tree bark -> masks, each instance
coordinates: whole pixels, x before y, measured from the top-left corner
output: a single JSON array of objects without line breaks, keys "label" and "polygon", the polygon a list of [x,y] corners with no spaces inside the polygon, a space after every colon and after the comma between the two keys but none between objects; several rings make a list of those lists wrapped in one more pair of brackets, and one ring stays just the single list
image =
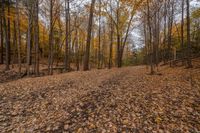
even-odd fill
[{"label": "tree bark", "polygon": [[120,21],[119,8],[119,1],[117,1],[117,17],[116,15],[117,19],[117,23],[116,27],[117,33],[117,65],[119,69],[121,66],[120,58],[122,57],[120,57],[121,53],[121,47],[120,49],[121,43],[120,34],[119,27]]},{"label": "tree bark", "polygon": [[27,1],[28,9],[28,29],[27,44],[27,63],[26,61],[27,65],[26,63],[27,67],[26,65],[27,69],[26,67],[27,71],[27,76],[30,76],[30,72],[31,58],[31,42],[32,44],[31,40],[32,42],[31,36],[32,38],[31,33],[32,22],[31,18],[32,20],[31,14],[32,16],[32,6],[31,8],[32,4],[31,6],[31,1]]},{"label": "tree bark", "polygon": [[53,0],[50,0],[50,25],[49,40],[49,50],[48,65],[48,73],[49,75],[53,75]]},{"label": "tree bark", "polygon": [[183,0],[182,1],[182,7],[181,11],[182,9],[181,13],[182,11],[181,18],[181,53],[182,65],[184,65],[184,59],[183,61],[184,57],[184,5],[185,1]]},{"label": "tree bark", "polygon": [[151,72],[149,73],[154,74],[153,61],[153,57],[152,42],[152,31],[151,30],[153,29],[151,29],[150,14],[149,0],[147,0],[147,13],[148,11],[147,16],[148,25],[149,33],[149,40],[148,44],[149,42],[150,55],[149,53],[150,59]]},{"label": "tree bark", "polygon": [[172,61],[171,63],[172,56],[171,52],[172,48],[172,32],[174,17],[174,1],[172,1],[171,6],[171,13],[169,17],[168,24],[168,60],[170,63],[170,68],[172,65]]},{"label": "tree bark", "polygon": [[8,1],[8,11],[7,24],[7,28],[8,32],[7,30],[8,38],[8,43],[6,51],[6,58],[8,65],[10,65],[11,55],[10,49],[11,45],[11,29],[10,16],[11,16],[10,11],[10,5],[11,1],[9,0]]},{"label": "tree bark", "polygon": [[17,12],[16,19],[16,28],[17,32],[16,30],[17,34],[17,49],[18,53],[17,51],[18,55],[18,66],[19,70],[18,71],[20,75],[21,73],[21,39],[20,24],[20,19],[19,4],[19,0],[16,0],[16,14]]},{"label": "tree bark", "polygon": [[3,36],[4,38],[3,30],[3,15],[2,11],[3,13],[2,9],[4,8],[1,8],[0,19],[0,51],[1,49],[0,54],[0,64],[3,64],[4,62],[4,55],[3,57],[4,49],[4,45],[3,47],[4,43],[3,45],[4,41],[4,40]]},{"label": "tree bark", "polygon": [[188,68],[191,68],[192,67],[191,56],[191,47],[190,32],[190,0],[186,0],[187,6],[187,62]]},{"label": "tree bark", "polygon": [[16,21],[13,21],[13,45],[14,49],[13,50],[13,54],[12,59],[13,57],[12,62],[12,68],[14,68],[14,64],[16,63],[16,59],[17,55],[16,57],[17,45],[17,32],[16,25]]},{"label": "tree bark", "polygon": [[5,66],[6,64],[5,70],[7,70],[5,71],[10,70],[9,63],[9,45],[8,47],[9,43],[8,32],[6,23],[5,8],[5,0],[2,0],[2,12],[3,16],[2,14],[3,20],[3,26],[5,39],[6,53],[6,59]]},{"label": "tree bark", "polygon": [[101,67],[101,0],[99,0],[99,38],[98,51],[98,69],[102,68]]},{"label": "tree bark", "polygon": [[38,16],[39,12],[39,0],[35,0],[35,22],[34,20],[35,24],[35,27],[34,25],[35,31],[34,35],[35,41],[34,40],[35,43],[35,72],[36,76],[39,76],[39,20]]},{"label": "tree bark", "polygon": [[[110,19],[110,41],[109,54],[109,63],[108,68],[111,69],[112,67],[112,61],[113,47],[113,34],[114,32],[113,21],[114,20]],[[112,18],[113,13],[111,5],[112,1],[110,0],[111,16]]]},{"label": "tree bark", "polygon": [[65,0],[65,22],[66,30],[65,28],[66,32],[65,30],[66,34],[65,32],[66,36],[65,49],[65,54],[64,65],[64,69],[65,71],[69,70],[69,8],[68,10],[69,6],[69,0]]},{"label": "tree bark", "polygon": [[89,69],[89,65],[90,51],[91,36],[93,21],[93,15],[95,3],[95,0],[92,0],[90,10],[89,22],[88,27],[87,35],[86,48],[85,56],[84,61],[84,69],[83,67],[84,71],[90,70]]}]

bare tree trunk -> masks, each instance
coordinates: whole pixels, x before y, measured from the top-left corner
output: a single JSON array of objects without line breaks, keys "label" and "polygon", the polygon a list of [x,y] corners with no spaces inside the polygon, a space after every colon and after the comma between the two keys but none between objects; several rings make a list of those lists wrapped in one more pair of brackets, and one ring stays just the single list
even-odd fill
[{"label": "bare tree trunk", "polygon": [[78,72],[80,68],[79,61],[79,41],[78,34],[78,30],[77,28],[76,35],[77,33],[76,44],[76,64],[77,70]]},{"label": "bare tree trunk", "polygon": [[14,65],[16,61],[16,56],[17,58],[16,54],[17,48],[17,34],[16,25],[16,21],[13,21],[13,45],[14,49],[13,50],[13,54],[12,59],[13,57],[12,62],[12,68],[14,68]]},{"label": "bare tree trunk", "polygon": [[167,36],[167,0],[165,0],[164,7],[164,38],[163,42],[164,40],[163,45],[164,45],[163,58],[164,64],[166,64],[166,60],[167,54],[166,56],[167,51],[166,53],[166,48],[167,42],[166,44]]},{"label": "bare tree trunk", "polygon": [[146,20],[144,17],[144,22],[143,27],[144,25],[143,29],[144,31],[144,35],[145,49],[145,62],[148,70],[149,60],[148,58],[149,54],[148,41],[147,35],[146,24]]},{"label": "bare tree trunk", "polygon": [[[113,47],[113,37],[114,29],[113,25],[113,21],[111,18],[110,22],[110,41],[109,54],[109,63],[108,68],[111,69],[112,67],[112,61]],[[111,17],[112,17],[113,13],[112,12],[113,12],[111,7]],[[112,1],[110,1],[110,4],[111,4]],[[110,5],[110,6],[111,6],[112,5]]]},{"label": "bare tree trunk", "polygon": [[72,44],[71,31],[71,22],[70,9],[70,0],[68,0],[67,6],[68,6],[67,10],[68,8],[68,25],[69,29],[68,27],[69,40],[67,41],[69,41],[68,46],[69,44],[68,58],[68,67],[70,71],[71,67],[71,52]]},{"label": "bare tree trunk", "polygon": [[119,1],[117,1],[117,23],[116,27],[117,33],[117,65],[119,69],[121,66],[120,58],[122,57],[120,57],[121,53],[121,47],[120,49],[121,43],[120,35],[119,26],[120,23],[119,20],[120,22],[119,18],[120,20],[119,16],[120,18],[119,13]]},{"label": "bare tree trunk", "polygon": [[184,59],[183,61],[184,57],[184,6],[185,0],[182,0],[182,8],[181,21],[181,53],[182,65],[184,65]]},{"label": "bare tree trunk", "polygon": [[35,59],[35,65],[36,69],[35,67],[36,76],[39,76],[39,19],[38,21],[39,17],[38,19],[39,9],[39,1],[37,0],[35,2],[35,27],[34,25],[35,31],[34,35],[35,41],[35,53],[36,51],[35,56],[36,54]]},{"label": "bare tree trunk", "polygon": [[174,2],[173,0],[171,4],[170,2],[171,8],[171,13],[169,17],[168,26],[168,59],[170,62],[170,68],[172,65],[172,61],[171,63],[172,56],[171,52],[172,44],[172,32],[174,17]]},{"label": "bare tree trunk", "polygon": [[101,0],[99,0],[99,38],[98,51],[98,69],[102,68],[101,67]]},{"label": "bare tree trunk", "polygon": [[104,51],[105,51],[106,37],[106,33],[105,24],[103,26],[103,42],[102,47],[101,60],[102,60],[100,65],[100,69],[101,68],[105,67],[105,63],[106,65],[105,60],[105,55]]},{"label": "bare tree trunk", "polygon": [[68,7],[69,0],[65,0],[65,19],[66,33],[65,32],[66,36],[65,48],[65,52],[64,67],[64,68],[66,72],[69,68],[68,69],[69,64],[68,66],[69,62],[69,8],[68,10],[69,6]]},{"label": "bare tree trunk", "polygon": [[150,17],[150,13],[149,0],[147,0],[147,13],[148,11],[147,16],[148,23],[149,33],[149,45],[150,53],[149,57],[150,55],[150,60],[151,72],[149,73],[154,74],[153,61],[153,57],[152,42],[152,35],[151,26]]},{"label": "bare tree trunk", "polygon": [[6,71],[10,69],[9,66],[9,48],[8,44],[9,46],[9,41],[7,27],[6,23],[5,10],[5,0],[3,0],[2,3],[2,12],[3,16],[2,14],[3,20],[3,25],[5,37],[6,52],[6,60],[5,65],[6,65],[5,69]]},{"label": "bare tree trunk", "polygon": [[31,33],[32,29],[31,31],[32,24],[31,19],[32,19],[31,14],[32,16],[31,12],[32,13],[31,1],[27,1],[28,9],[28,31],[27,46],[27,65],[26,63],[27,67],[26,70],[27,68],[27,76],[30,76],[30,72],[31,58],[31,42],[32,38],[31,40],[32,35],[31,37]]},{"label": "bare tree trunk", "polygon": [[131,25],[134,15],[134,12],[132,12],[131,15],[131,17],[128,23],[128,26],[126,30],[125,38],[122,43],[120,47],[120,60],[119,58],[120,62],[120,67],[122,67],[122,62],[124,50],[128,37]]},{"label": "bare tree trunk", "polygon": [[8,65],[10,65],[11,55],[10,49],[11,43],[11,29],[10,16],[11,15],[10,12],[10,5],[11,1],[9,0],[8,1],[8,11],[7,24],[8,30],[7,28],[8,32],[7,30],[8,38],[8,43],[6,53],[6,59],[8,63]]},{"label": "bare tree trunk", "polygon": [[160,43],[160,9],[158,12],[158,19],[157,17],[158,25],[157,36],[157,40],[156,53],[156,61],[157,69],[158,71],[158,66],[160,62],[160,58],[159,53],[160,53],[159,49]]},{"label": "bare tree trunk", "polygon": [[89,70],[89,65],[90,51],[91,36],[93,21],[93,15],[95,3],[95,0],[92,0],[90,10],[89,22],[88,27],[87,35],[86,48],[85,56],[84,63],[84,71],[85,71]]},{"label": "bare tree trunk", "polygon": [[0,19],[0,51],[1,49],[0,54],[0,64],[3,64],[4,62],[4,61],[3,57],[4,59],[3,55],[4,51],[4,45],[3,47],[4,40],[3,35],[4,37],[3,30],[3,16],[2,9],[4,8],[1,8]]},{"label": "bare tree trunk", "polygon": [[190,0],[186,0],[187,6],[187,62],[188,68],[191,68],[192,67],[191,56],[191,47],[190,32]]},{"label": "bare tree trunk", "polygon": [[53,74],[53,0],[50,0],[50,25],[49,40],[49,50],[48,65],[48,74],[51,75]]},{"label": "bare tree trunk", "polygon": [[79,34],[78,27],[77,28],[78,24],[77,20],[78,22],[78,17],[76,17],[75,20],[75,28],[76,26],[75,35],[75,53],[76,67],[76,68],[78,72],[80,68],[79,67]]},{"label": "bare tree trunk", "polygon": [[16,28],[17,32],[16,30],[17,34],[17,49],[18,53],[17,51],[18,55],[18,64],[19,70],[18,71],[20,75],[21,73],[21,39],[20,24],[20,19],[19,4],[19,0],[16,0],[16,14],[17,12],[16,19]]}]

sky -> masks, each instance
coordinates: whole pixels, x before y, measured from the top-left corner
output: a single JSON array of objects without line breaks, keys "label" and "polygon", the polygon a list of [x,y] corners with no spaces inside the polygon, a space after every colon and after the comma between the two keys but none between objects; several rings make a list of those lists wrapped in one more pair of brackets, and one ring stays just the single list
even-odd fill
[{"label": "sky", "polygon": [[[144,46],[144,42],[142,41],[143,39],[141,32],[141,27],[136,27],[138,28],[134,28],[132,32],[132,37],[134,44],[137,50],[138,49],[139,49],[143,47]],[[191,11],[195,9],[200,8],[200,0],[191,0],[190,4],[191,8]],[[181,20],[180,16],[181,17],[179,13],[177,16],[176,14],[176,22],[180,21]]]}]

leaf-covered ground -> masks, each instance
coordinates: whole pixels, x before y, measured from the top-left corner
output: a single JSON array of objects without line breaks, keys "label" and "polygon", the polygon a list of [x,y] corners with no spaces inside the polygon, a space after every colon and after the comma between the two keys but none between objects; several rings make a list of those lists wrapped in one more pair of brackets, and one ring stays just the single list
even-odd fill
[{"label": "leaf-covered ground", "polygon": [[74,72],[66,74],[57,75],[37,78],[28,78],[1,84],[0,85],[0,132],[54,132],[58,133],[63,132],[78,132],[82,133],[97,132],[106,133],[125,132],[158,132],[162,133],[175,132],[196,132],[200,131],[200,70],[197,68],[190,69],[176,68],[161,68],[159,75],[148,75],[146,68],[142,66],[137,67],[129,67],[120,69],[104,70],[94,70],[87,72]]}]

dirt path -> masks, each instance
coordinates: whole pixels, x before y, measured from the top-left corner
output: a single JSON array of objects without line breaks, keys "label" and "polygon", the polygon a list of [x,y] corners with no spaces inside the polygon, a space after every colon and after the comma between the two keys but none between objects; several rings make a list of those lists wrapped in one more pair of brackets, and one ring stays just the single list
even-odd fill
[{"label": "dirt path", "polygon": [[170,69],[161,70],[162,75],[147,75],[146,69],[143,67],[128,67],[128,68],[108,70],[96,70],[88,72],[75,72],[67,74],[57,75],[49,77],[24,79],[2,84],[0,86],[0,132],[18,132],[22,131],[29,132],[100,132],[150,132],[154,131],[163,132],[195,132],[200,131],[200,101],[199,74],[197,70],[192,71],[192,73],[183,69]]}]

